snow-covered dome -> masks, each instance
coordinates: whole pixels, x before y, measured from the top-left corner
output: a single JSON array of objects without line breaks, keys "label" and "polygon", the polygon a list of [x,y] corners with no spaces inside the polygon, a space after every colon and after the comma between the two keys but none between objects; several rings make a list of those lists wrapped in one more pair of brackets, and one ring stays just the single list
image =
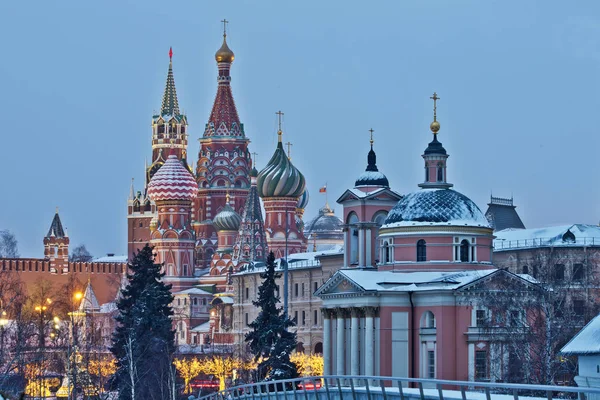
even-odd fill
[{"label": "snow-covered dome", "polygon": [[213,225],[217,231],[235,231],[239,230],[242,218],[227,202],[224,208],[214,217],[213,221]]},{"label": "snow-covered dome", "polygon": [[279,135],[279,141],[275,152],[265,168],[259,172],[257,179],[257,185],[259,196],[263,198],[284,197],[293,197],[297,198],[301,196],[305,188],[305,179],[303,175],[290,161],[284,151],[281,140],[281,135]]},{"label": "snow-covered dome", "polygon": [[389,227],[423,225],[451,225],[481,227],[490,228],[489,222],[476,204],[466,196],[452,189],[423,189],[407,195],[400,200],[387,216],[383,227]]},{"label": "snow-covered dome", "polygon": [[301,209],[305,209],[308,204],[309,200],[309,194],[308,189],[305,189],[301,196],[299,197],[298,202],[296,208]]},{"label": "snow-covered dome", "polygon": [[317,236],[317,238],[326,239],[337,239],[335,238],[343,239],[343,221],[335,215],[333,210],[327,205],[326,205],[319,210],[319,215],[307,222],[305,226],[304,233],[305,237],[309,238],[314,232]]},{"label": "snow-covered dome", "polygon": [[365,171],[356,179],[355,183],[355,187],[374,186],[389,187],[389,183],[387,177],[382,173],[378,169],[376,165],[376,155],[373,149],[373,143],[371,140],[371,148],[368,154],[368,164]]},{"label": "snow-covered dome", "polygon": [[170,155],[167,160],[153,176],[148,185],[148,195],[153,201],[170,200],[192,200],[196,194],[198,189],[197,183],[191,173],[187,170],[179,159],[174,155]]}]

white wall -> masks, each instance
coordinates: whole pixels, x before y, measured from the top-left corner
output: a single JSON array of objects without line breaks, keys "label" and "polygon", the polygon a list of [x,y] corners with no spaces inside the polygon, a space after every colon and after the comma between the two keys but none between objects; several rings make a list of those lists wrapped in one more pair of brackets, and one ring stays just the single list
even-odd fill
[{"label": "white wall", "polygon": [[394,377],[407,377],[408,375],[408,312],[392,312],[392,375]]},{"label": "white wall", "polygon": [[581,355],[578,356],[579,370],[579,376],[590,377],[600,377],[600,373],[598,371],[600,364],[600,355],[591,355],[587,356]]}]

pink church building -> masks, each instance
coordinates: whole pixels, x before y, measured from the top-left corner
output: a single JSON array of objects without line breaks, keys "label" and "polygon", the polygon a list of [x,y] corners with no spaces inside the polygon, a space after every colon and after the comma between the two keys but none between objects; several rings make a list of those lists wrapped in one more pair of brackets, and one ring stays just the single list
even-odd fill
[{"label": "pink church building", "polygon": [[496,362],[498,349],[488,339],[482,327],[490,312],[469,299],[498,280],[513,279],[516,285],[531,285],[527,277],[496,269],[492,265],[493,229],[477,205],[466,196],[454,190],[447,180],[447,152],[437,138],[440,126],[435,114],[435,101],[439,98],[434,94],[434,119],[430,127],[434,137],[422,156],[425,162],[424,179],[415,192],[402,196],[391,190],[385,175],[378,171],[371,141],[367,170],[357,179],[354,188],[346,191],[337,201],[344,206],[345,246],[343,266],[315,292],[323,301],[323,348],[325,375],[371,375],[432,378],[455,380],[494,380],[502,376],[504,365]]}]

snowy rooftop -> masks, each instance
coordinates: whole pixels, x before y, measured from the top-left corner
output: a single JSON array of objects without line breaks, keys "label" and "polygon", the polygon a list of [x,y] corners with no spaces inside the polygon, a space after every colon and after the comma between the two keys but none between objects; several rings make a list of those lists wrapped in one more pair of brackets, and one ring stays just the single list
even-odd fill
[{"label": "snowy rooftop", "polygon": [[175,295],[187,294],[200,295],[205,295],[212,296],[212,293],[210,293],[204,290],[197,288],[190,288],[178,292],[172,293]]},{"label": "snowy rooftop", "polygon": [[126,263],[128,258],[126,255],[112,255],[108,256],[107,254],[107,256],[96,258],[92,260],[92,262],[105,263]]},{"label": "snowy rooftop", "polygon": [[566,354],[600,354],[600,314],[593,319],[577,334],[561,349],[561,353]]},{"label": "snowy rooftop", "polygon": [[506,249],[552,246],[591,246],[595,245],[600,246],[600,227],[595,225],[581,224],[573,224],[571,225],[565,225],[541,228],[523,229],[517,229],[511,228],[495,232],[494,248],[496,252]]},{"label": "snowy rooftop", "polygon": [[207,321],[191,329],[191,332],[208,332],[210,328],[210,321]]},{"label": "snowy rooftop", "polygon": [[441,225],[451,225],[481,227],[489,228],[490,224],[476,204],[463,194],[451,189],[422,189],[405,196],[390,212],[384,223],[385,228],[412,226]]},{"label": "snowy rooftop", "polygon": [[[341,254],[343,251],[343,245],[335,245],[332,249],[314,252],[298,253],[288,255],[288,263],[289,269],[308,267],[315,267],[320,265],[318,258],[319,256],[328,255]],[[261,266],[250,267],[246,270],[238,273],[236,275],[248,273],[255,273],[264,271],[264,264],[259,265]],[[282,262],[285,258],[275,258],[276,270],[282,270]]]}]

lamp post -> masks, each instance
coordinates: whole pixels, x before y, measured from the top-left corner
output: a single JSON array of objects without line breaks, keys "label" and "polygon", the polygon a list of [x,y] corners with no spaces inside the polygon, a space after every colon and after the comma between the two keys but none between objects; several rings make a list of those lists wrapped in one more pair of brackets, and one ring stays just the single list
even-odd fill
[{"label": "lamp post", "polygon": [[52,304],[52,300],[50,298],[46,298],[44,302],[34,308],[37,313],[38,311],[40,316],[39,333],[39,348],[41,352],[41,360],[39,372],[39,383],[40,399],[44,394],[44,373],[45,351],[45,331],[44,314],[50,304]]},{"label": "lamp post", "polygon": [[5,359],[4,354],[4,345],[5,327],[8,323],[7,314],[5,310],[0,307],[2,310],[0,314],[0,360],[1,360]]},{"label": "lamp post", "polygon": [[[70,349],[68,357],[68,362],[70,367],[72,386],[68,392],[69,394],[69,399],[73,400],[77,398],[76,392],[77,386],[77,359],[78,337],[78,333],[76,327],[76,321],[74,317],[79,316],[83,313],[75,310],[69,313],[71,327],[71,339],[69,342],[69,347]],[[76,292],[73,296],[73,308],[77,307],[76,306],[75,301],[81,301],[84,295],[80,292]],[[71,386],[70,381],[68,386]],[[72,355],[73,359],[71,360]]]}]

